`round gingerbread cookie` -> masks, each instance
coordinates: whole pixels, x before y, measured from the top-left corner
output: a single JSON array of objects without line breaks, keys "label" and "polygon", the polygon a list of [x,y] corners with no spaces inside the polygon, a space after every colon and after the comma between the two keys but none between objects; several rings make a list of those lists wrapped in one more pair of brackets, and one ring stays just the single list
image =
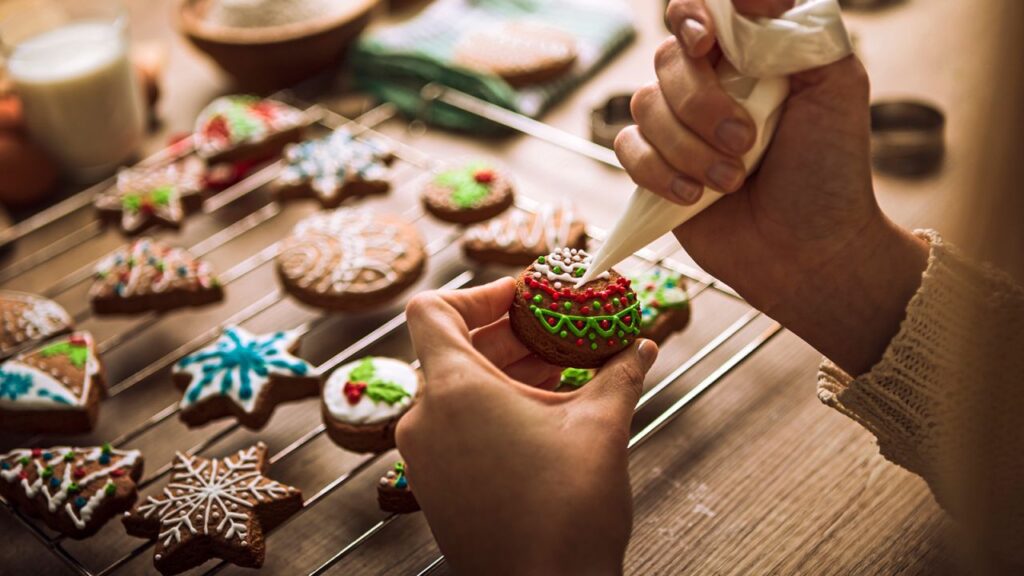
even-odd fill
[{"label": "round gingerbread cookie", "polygon": [[511,206],[514,200],[513,186],[510,179],[506,174],[484,162],[476,161],[457,168],[440,172],[424,188],[422,198],[425,209],[439,219],[459,224],[466,224],[479,222],[493,218]]},{"label": "round gingerbread cookie", "polygon": [[496,263],[517,266],[526,266],[540,256],[563,247],[584,249],[587,241],[585,223],[577,214],[570,202],[540,204],[534,212],[528,212],[515,208],[487,222],[474,225],[467,230],[462,245],[465,256],[482,264]]},{"label": "round gingerbread cookie", "polygon": [[576,285],[591,263],[591,256],[583,250],[564,248],[539,258],[518,277],[516,293],[509,314],[512,330],[529,349],[550,363],[564,367],[597,368],[626,347],[640,334],[641,309],[629,280],[610,269],[585,285]]},{"label": "round gingerbread cookie", "polygon": [[681,274],[664,269],[660,267],[655,268],[637,276],[630,278],[642,307],[641,336],[660,343],[673,333],[681,330],[686,327],[690,319],[690,307],[684,279]]},{"label": "round gingerbread cookie", "polygon": [[566,32],[544,24],[527,22],[512,22],[493,29],[472,31],[464,35],[455,46],[453,60],[455,64],[478,72],[499,76],[514,87],[543,83],[563,75],[571,69],[576,60],[578,52],[575,38]]},{"label": "round gingerbread cookie", "polygon": [[278,274],[286,290],[301,302],[317,307],[342,311],[363,309],[387,302],[400,294],[420,277],[425,263],[425,250],[419,234],[414,226],[397,216],[373,213],[364,209],[339,209],[332,211],[315,213],[297,224],[290,237],[285,240],[283,249],[277,259]]}]

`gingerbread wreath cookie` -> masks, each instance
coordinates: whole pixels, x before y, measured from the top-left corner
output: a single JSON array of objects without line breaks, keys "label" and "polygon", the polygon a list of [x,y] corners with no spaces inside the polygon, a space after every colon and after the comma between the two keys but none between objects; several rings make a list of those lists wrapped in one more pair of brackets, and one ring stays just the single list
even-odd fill
[{"label": "gingerbread wreath cookie", "polygon": [[62,306],[51,300],[31,294],[19,292],[2,290],[0,294],[0,360],[8,357],[29,343],[39,341],[69,331],[74,321]]},{"label": "gingerbread wreath cookie", "polygon": [[104,384],[102,365],[96,352],[94,339],[88,332],[79,332],[50,341],[35,349],[0,364],[0,429],[21,432],[68,434],[84,433],[92,429],[97,418]]},{"label": "gingerbread wreath cookie", "polygon": [[393,150],[382,140],[371,137],[356,138],[347,128],[340,128],[323,138],[290,145],[284,150],[285,165],[276,183],[276,192],[283,198],[316,198],[324,208],[337,208],[346,198],[386,193],[391,188],[387,178],[388,168],[395,158]]},{"label": "gingerbread wreath cookie", "polygon": [[100,447],[74,448],[66,447],[19,449],[0,456],[0,495],[30,516],[39,517],[50,528],[72,538],[80,539],[94,535],[109,519],[131,507],[136,499],[136,483],[142,475],[143,461],[140,452],[133,450],[121,451],[106,444]]},{"label": "gingerbread wreath cookie", "polygon": [[406,363],[395,359],[378,357],[367,357],[342,366],[333,372],[325,384],[322,394],[322,411],[328,435],[337,444],[349,450],[360,452],[381,452],[395,447],[394,431],[398,421],[410,408],[421,390],[422,384],[419,373]]},{"label": "gingerbread wreath cookie", "polygon": [[583,285],[576,285],[590,264],[591,256],[582,250],[565,248],[540,257],[522,273],[517,282],[516,294],[509,312],[511,328],[520,340],[532,351],[552,364],[582,368],[596,368],[629,345],[640,333],[641,309],[629,280],[612,270]]},{"label": "gingerbread wreath cookie", "polygon": [[218,98],[209,104],[198,116],[193,136],[196,153],[210,164],[263,159],[277,155],[289,143],[301,140],[307,120],[303,112],[291,106],[277,101],[249,95],[231,95]]},{"label": "gingerbread wreath cookie", "polygon": [[152,310],[163,311],[189,306],[199,306],[222,300],[223,291],[209,264],[196,259],[187,250],[171,247],[152,239],[143,237],[118,250],[100,262],[96,267],[95,280],[90,292],[92,307],[96,314],[129,314]]},{"label": "gingerbread wreath cookie", "polygon": [[299,345],[300,335],[297,331],[279,332],[256,335],[236,326],[228,326],[214,343],[183,358],[173,366],[172,375],[175,383],[185,391],[180,404],[180,418],[190,426],[197,426],[218,418],[231,415],[247,428],[260,429],[265,425],[277,404],[302,398],[315,396],[319,393],[320,379],[316,369],[309,363],[293,355]]},{"label": "gingerbread wreath cookie", "polygon": [[671,334],[686,327],[690,318],[689,300],[682,275],[657,267],[652,270],[632,278],[632,286],[642,307],[641,336],[660,343]]},{"label": "gingerbread wreath cookie", "polygon": [[502,172],[483,162],[472,162],[461,167],[441,172],[426,185],[421,196],[425,209],[439,219],[460,224],[466,224],[484,221],[496,216],[511,206],[514,200],[513,188],[510,178]]},{"label": "gingerbread wreath cookie", "polygon": [[238,566],[256,568],[262,566],[265,555],[265,534],[302,508],[303,504],[301,492],[296,488],[279,483],[264,476],[268,465],[266,445],[260,442],[229,457],[211,459],[177,453],[169,482],[159,496],[150,496],[124,515],[123,522],[130,535],[156,540],[154,565],[164,575],[180,573],[214,558],[220,558]]},{"label": "gingerbread wreath cookie", "polygon": [[542,83],[558,78],[571,69],[577,58],[577,43],[573,36],[559,29],[538,23],[524,22],[512,22],[493,29],[471,31],[460,39],[454,49],[453,60],[455,64],[478,72],[499,76],[511,85],[516,87]]},{"label": "gingerbread wreath cookie", "polygon": [[297,224],[277,258],[278,274],[286,290],[299,300],[313,306],[340,311],[365,309],[391,300],[415,282],[424,270],[425,250],[415,227],[396,216],[373,213],[364,209],[339,209],[334,211],[315,213]]},{"label": "gingerbread wreath cookie", "polygon": [[139,232],[153,225],[160,225],[172,228],[180,228],[186,215],[199,209],[203,201],[205,168],[202,161],[193,156],[170,164],[155,167],[143,166],[119,170],[116,186],[111,190],[99,195],[95,201],[96,208],[105,219],[119,224],[123,231],[130,234]]},{"label": "gingerbread wreath cookie", "polygon": [[419,511],[420,507],[410,488],[406,475],[406,464],[402,461],[397,461],[379,480],[377,488],[378,494],[378,503],[381,510],[385,512],[396,513],[411,513]]},{"label": "gingerbread wreath cookie", "polygon": [[564,202],[559,204],[543,203],[532,213],[514,209],[488,222],[475,225],[467,230],[463,242],[463,253],[469,258],[484,264],[497,263],[518,266],[526,266],[537,258],[561,247],[586,248],[585,223],[576,215],[571,203]]}]

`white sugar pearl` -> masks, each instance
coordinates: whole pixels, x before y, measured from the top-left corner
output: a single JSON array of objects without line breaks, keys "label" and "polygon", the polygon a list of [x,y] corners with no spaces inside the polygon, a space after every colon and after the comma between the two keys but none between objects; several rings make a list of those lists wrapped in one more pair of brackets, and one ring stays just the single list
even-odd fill
[{"label": "white sugar pearl", "polygon": [[555,282],[553,286],[554,286],[555,289],[561,289],[562,287],[562,283],[560,282]]}]

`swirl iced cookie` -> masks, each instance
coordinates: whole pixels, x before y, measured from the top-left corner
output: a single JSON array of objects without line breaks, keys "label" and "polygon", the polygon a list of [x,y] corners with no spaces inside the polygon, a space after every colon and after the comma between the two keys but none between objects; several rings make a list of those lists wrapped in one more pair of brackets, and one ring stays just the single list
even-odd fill
[{"label": "swirl iced cookie", "polygon": [[284,151],[284,167],[276,182],[275,191],[282,199],[299,198],[316,198],[324,208],[337,208],[346,198],[387,193],[390,188],[388,169],[395,157],[393,150],[382,140],[369,136],[357,138],[346,128],[340,128],[323,138],[290,145]]},{"label": "swirl iced cookie", "polygon": [[95,426],[104,384],[103,371],[92,336],[85,331],[58,338],[0,364],[0,430],[28,433],[76,434],[90,431]]},{"label": "swirl iced cookie", "polygon": [[394,431],[399,419],[412,405],[423,385],[419,373],[406,363],[395,359],[379,357],[367,357],[340,367],[331,374],[323,388],[322,397],[322,412],[328,435],[338,445],[349,450],[359,452],[381,452],[395,447]]},{"label": "swirl iced cookie", "polygon": [[419,511],[420,507],[411,490],[406,477],[406,464],[402,461],[398,461],[379,479],[377,488],[378,494],[378,503],[381,510],[385,512],[396,513],[411,513]]},{"label": "swirl iced cookie", "polygon": [[483,162],[473,162],[457,168],[444,171],[436,175],[425,187],[422,194],[422,199],[425,209],[439,219],[460,224],[466,224],[480,222],[494,217],[506,210],[514,201],[513,187],[510,178],[501,171]]},{"label": "swirl iced cookie", "polygon": [[630,281],[613,270],[603,273],[594,280],[582,285],[576,285],[590,264],[591,256],[582,250],[564,248],[539,258],[518,277],[516,293],[509,311],[511,329],[529,349],[550,363],[561,366],[583,368],[597,368],[630,344],[640,333],[641,314],[640,305],[630,285]]},{"label": "swirl iced cookie", "polygon": [[531,213],[515,208],[487,222],[474,225],[467,230],[463,240],[463,251],[466,257],[482,264],[496,263],[517,266],[526,266],[537,258],[562,247],[582,249],[586,247],[585,223],[575,212],[570,203],[564,202],[559,204],[548,203],[540,205],[535,212]]},{"label": "swirl iced cookie", "polygon": [[496,27],[468,32],[459,40],[454,49],[453,60],[455,64],[478,72],[499,76],[511,85],[516,87],[542,83],[558,78],[570,70],[577,59],[577,43],[573,36],[556,28],[538,23],[524,22],[513,22]]},{"label": "swirl iced cookie", "polygon": [[286,290],[297,299],[312,306],[339,311],[358,310],[385,303],[399,295],[419,278],[424,268],[425,252],[420,236],[414,226],[393,215],[378,214],[362,209],[340,209],[333,211],[316,213],[299,222],[284,243],[282,251],[277,258],[277,272]]},{"label": "swirl iced cookie", "polygon": [[259,568],[264,562],[266,547],[264,535],[303,507],[302,493],[296,488],[279,483],[264,476],[269,465],[266,445],[260,442],[227,458],[206,458],[177,453],[169,482],[159,495],[148,497],[125,514],[122,520],[129,535],[156,540],[153,565],[164,575],[176,574],[200,565],[215,557],[242,567]]},{"label": "swirl iced cookie", "polygon": [[301,140],[307,120],[303,112],[291,106],[277,101],[249,95],[231,95],[218,98],[205,107],[197,118],[193,136],[193,142],[197,154],[209,164],[264,159],[277,155],[289,143]]},{"label": "swirl iced cookie", "polygon": [[690,319],[690,307],[684,279],[680,274],[657,267],[652,270],[632,278],[632,284],[642,308],[641,327],[641,336],[660,343],[671,334],[686,327]]},{"label": "swirl iced cookie", "polygon": [[205,188],[204,179],[205,168],[202,161],[193,156],[170,164],[159,166],[143,166],[121,169],[118,173],[115,188],[99,195],[94,202],[101,217],[119,225],[124,232],[133,234],[155,225],[179,229],[187,214],[198,210],[202,205]]},{"label": "swirl iced cookie", "polygon": [[196,259],[186,250],[172,247],[148,238],[140,238],[110,255],[97,265],[94,283],[90,292],[92,308],[96,314],[130,314],[153,310],[164,311],[189,306],[199,306],[219,301],[223,298],[223,291],[209,264]]},{"label": "swirl iced cookie", "polygon": [[0,495],[27,514],[38,517],[50,528],[71,538],[80,539],[94,535],[108,520],[130,508],[137,499],[136,485],[143,471],[143,460],[141,454],[134,450],[121,451],[106,444],[99,447],[77,448],[66,447],[19,449],[0,456]]},{"label": "swirl iced cookie", "polygon": [[43,340],[70,330],[74,321],[62,306],[51,300],[31,294],[4,290],[0,292],[0,360],[10,356],[29,343]]}]

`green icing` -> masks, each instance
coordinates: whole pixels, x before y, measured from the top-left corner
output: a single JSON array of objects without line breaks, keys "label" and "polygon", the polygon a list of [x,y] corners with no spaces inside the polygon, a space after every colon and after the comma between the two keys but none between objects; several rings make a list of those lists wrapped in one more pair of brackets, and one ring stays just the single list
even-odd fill
[{"label": "green icing", "polygon": [[43,357],[51,357],[60,355],[64,355],[68,356],[72,364],[77,368],[83,368],[87,362],[89,353],[87,346],[81,345],[76,345],[66,341],[53,344],[42,349],[41,353]]},{"label": "green icing", "polygon": [[490,186],[476,180],[475,174],[481,170],[491,169],[483,163],[475,162],[461,168],[447,171],[440,173],[435,179],[436,184],[452,190],[451,198],[454,204],[460,208],[465,209],[476,208],[490,193]]},{"label": "green icing", "polygon": [[[629,334],[639,334],[640,328],[640,315],[639,302],[635,302],[628,307],[613,315],[595,316],[582,316],[563,314],[531,305],[531,309],[537,317],[543,327],[553,334],[559,334],[563,329],[567,329],[577,336],[582,337],[589,334],[589,339],[594,339],[598,335],[604,338],[612,336],[619,331]],[[605,320],[609,320],[609,325],[607,329],[601,328],[600,323]],[[549,323],[548,318],[556,318],[556,323]],[[630,320],[628,324],[622,319],[630,315]],[[578,327],[577,322],[584,322],[583,328]]]},{"label": "green icing", "polygon": [[366,357],[361,359],[359,365],[349,373],[349,380],[355,382],[369,382],[375,375],[375,370],[372,357]]},{"label": "green icing", "polygon": [[350,372],[348,380],[352,382],[364,382],[368,385],[364,393],[374,401],[394,405],[409,396],[408,392],[398,384],[377,378],[372,356],[362,359],[357,367]]},{"label": "green icing", "polygon": [[230,106],[226,107],[222,113],[229,127],[232,139],[236,141],[242,141],[258,135],[264,130],[264,121],[252,115],[251,106],[259,100],[255,98],[237,98],[232,100]]},{"label": "green icing", "polygon": [[642,319],[642,326],[647,327],[654,323],[662,310],[681,309],[689,306],[688,297],[680,274],[664,271],[659,268],[632,279],[632,285],[637,295],[638,300],[644,303]]},{"label": "green icing", "polygon": [[581,387],[593,379],[596,371],[592,369],[574,368],[566,368],[562,373],[560,383],[564,386],[570,386],[576,388]]}]

